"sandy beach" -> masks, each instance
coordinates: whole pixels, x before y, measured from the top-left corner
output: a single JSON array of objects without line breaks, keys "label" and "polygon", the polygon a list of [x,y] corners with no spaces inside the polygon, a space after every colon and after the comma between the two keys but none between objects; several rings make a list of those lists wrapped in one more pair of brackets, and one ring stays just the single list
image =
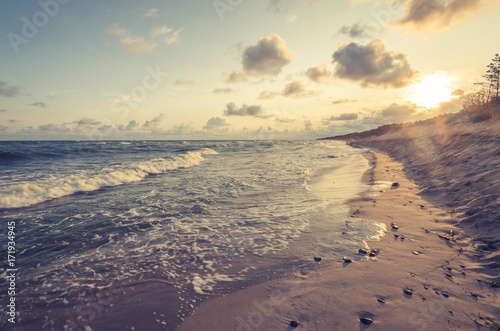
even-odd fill
[{"label": "sandy beach", "polygon": [[[359,256],[360,252],[352,252],[352,263],[347,263],[343,260],[325,260],[308,263],[287,278],[271,281],[205,302],[177,329],[183,331],[210,330],[462,330],[498,330],[500,311],[498,296],[498,275],[497,254],[494,248],[498,217],[494,204],[498,196],[498,167],[489,154],[498,155],[495,133],[499,122],[491,121],[472,128],[460,126],[440,126],[441,130],[432,125],[377,138],[355,141],[357,145],[373,148],[365,155],[373,167],[363,177],[367,183],[385,182],[398,184],[374,195],[368,192],[349,202],[351,217],[385,223],[389,231],[379,242],[367,242],[367,247],[359,247],[375,254],[360,261],[353,258]],[[476,225],[467,213],[471,204],[487,195],[493,202],[473,214],[489,214],[492,220]],[[447,195],[450,186],[443,182],[446,176],[454,177],[456,182],[480,178],[474,184],[455,186],[455,194],[464,198],[458,201]],[[479,155],[461,173],[456,170],[465,164],[448,158],[447,153],[455,155],[460,160]],[[394,157],[405,160],[405,165],[381,151],[391,150]],[[436,137],[440,137],[441,147],[429,148],[436,145]],[[486,181],[480,188],[486,192],[471,188]],[[441,162],[448,162],[448,168],[440,167]],[[298,321],[298,327],[291,326],[290,321]],[[411,145],[399,144],[403,138]],[[457,141],[457,134],[467,138]],[[420,146],[422,150],[415,150],[412,146]],[[431,174],[427,173],[432,169],[437,172]]]}]

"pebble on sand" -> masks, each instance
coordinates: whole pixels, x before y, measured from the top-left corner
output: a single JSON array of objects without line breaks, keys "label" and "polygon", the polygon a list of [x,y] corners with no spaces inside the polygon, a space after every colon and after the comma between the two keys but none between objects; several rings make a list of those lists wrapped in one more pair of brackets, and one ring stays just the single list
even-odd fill
[{"label": "pebble on sand", "polygon": [[403,290],[404,294],[410,295],[410,297],[413,293],[412,290],[408,289],[405,289]]},{"label": "pebble on sand", "polygon": [[299,323],[296,321],[290,321],[290,326],[293,327],[298,327]]},{"label": "pebble on sand", "polygon": [[373,319],[366,317],[360,317],[360,322],[364,324],[365,325],[370,325],[374,322]]},{"label": "pebble on sand", "polygon": [[352,261],[352,260],[346,257],[343,258],[344,263],[351,263]]},{"label": "pebble on sand", "polygon": [[322,258],[320,257],[314,257],[314,261],[319,262],[323,261],[322,260]]}]

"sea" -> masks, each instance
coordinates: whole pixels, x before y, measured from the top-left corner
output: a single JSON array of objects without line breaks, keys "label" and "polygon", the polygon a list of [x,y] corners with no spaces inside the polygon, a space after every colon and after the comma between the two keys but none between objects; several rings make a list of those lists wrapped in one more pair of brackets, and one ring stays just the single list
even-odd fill
[{"label": "sea", "polygon": [[386,230],[384,225],[350,215],[346,202],[364,192],[382,190],[384,182],[371,187],[360,179],[370,166],[362,154],[367,150],[354,148],[338,141],[37,141],[33,142],[0,142],[0,305],[4,311],[0,320],[0,330],[173,330],[205,301],[272,279],[287,276],[301,268],[316,268],[318,263],[312,258],[341,259],[345,256],[361,260],[367,258],[356,254],[359,248],[366,248],[366,240],[378,240]]}]

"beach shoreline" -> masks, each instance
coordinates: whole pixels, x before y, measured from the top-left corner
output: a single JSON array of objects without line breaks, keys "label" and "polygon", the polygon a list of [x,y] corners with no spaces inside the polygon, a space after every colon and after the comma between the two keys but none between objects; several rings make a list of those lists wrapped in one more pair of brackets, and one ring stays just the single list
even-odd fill
[{"label": "beach shoreline", "polygon": [[[313,268],[297,269],[291,276],[249,287],[228,295],[209,300],[203,304],[176,329],[181,331],[212,330],[293,330],[290,321],[299,321],[298,330],[402,330],[441,330],[452,329],[473,330],[484,324],[484,330],[498,322],[494,318],[500,314],[500,307],[496,301],[497,289],[491,286],[491,275],[481,273],[478,263],[467,257],[458,239],[463,234],[453,225],[457,222],[449,211],[441,208],[446,202],[432,204],[421,197],[419,187],[404,175],[402,164],[381,153],[372,151],[366,155],[372,167],[362,176],[365,183],[382,182],[399,183],[376,196],[367,192],[349,202],[352,217],[385,223],[389,231],[380,241],[366,243],[370,248],[379,250],[377,254],[366,261],[356,261],[349,263],[336,259],[332,260],[324,259]],[[399,229],[391,229],[391,223],[395,223]],[[364,322],[373,321],[369,326],[360,321],[362,317]]]}]

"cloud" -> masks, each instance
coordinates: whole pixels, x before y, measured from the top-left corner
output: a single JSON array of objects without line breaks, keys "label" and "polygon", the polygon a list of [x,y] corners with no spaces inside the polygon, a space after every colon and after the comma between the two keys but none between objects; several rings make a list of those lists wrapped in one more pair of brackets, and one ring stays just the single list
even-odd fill
[{"label": "cloud", "polygon": [[38,129],[41,131],[48,132],[52,132],[65,133],[71,131],[71,130],[72,129],[65,124],[47,124],[45,125],[40,125]]},{"label": "cloud", "polygon": [[412,24],[419,29],[423,26],[444,28],[460,21],[470,14],[471,14],[478,10],[481,6],[481,0],[453,0],[449,1],[437,0],[410,0],[406,6],[406,12],[404,17],[397,22],[403,25],[408,24]]},{"label": "cloud", "polygon": [[343,104],[352,102],[356,102],[356,100],[346,99],[339,99],[332,101],[332,104]]},{"label": "cloud", "polygon": [[264,109],[259,105],[253,105],[249,106],[245,104],[242,105],[242,107],[238,108],[235,103],[231,102],[226,105],[226,109],[224,111],[224,116],[246,116],[261,117],[266,117],[264,113]]},{"label": "cloud", "polygon": [[153,38],[163,38],[163,41],[169,45],[176,43],[180,40],[180,33],[182,29],[179,29],[175,31],[171,28],[166,25],[162,25],[164,26],[158,26],[151,29],[149,34]]},{"label": "cloud", "polygon": [[211,131],[212,130],[227,129],[227,128],[229,125],[225,119],[218,117],[213,117],[209,119],[206,124],[203,128],[205,130]]},{"label": "cloud", "polygon": [[353,42],[345,45],[341,45],[334,53],[332,62],[335,66],[335,76],[346,79],[358,82],[364,87],[402,88],[411,84],[417,73],[408,62],[406,54],[393,51],[386,51],[383,41],[379,40],[375,40],[365,46]]},{"label": "cloud", "polygon": [[171,45],[177,43],[180,39],[180,33],[182,30],[183,29],[179,29],[177,30],[168,36],[167,35],[164,39],[164,42],[169,45]]},{"label": "cloud", "polygon": [[246,77],[245,73],[237,71],[232,71],[234,72],[231,72],[225,81],[227,83],[238,83],[245,82],[247,79],[247,75]]},{"label": "cloud", "polygon": [[355,23],[351,26],[343,26],[339,29],[338,34],[342,34],[351,37],[349,38],[362,39],[368,38],[370,37],[370,33],[368,32],[367,25],[363,26],[362,27],[360,23]]},{"label": "cloud", "polygon": [[196,81],[195,81],[191,79],[184,79],[186,80],[180,79],[182,80],[176,80],[174,83],[174,85],[188,86],[192,86],[196,84]]},{"label": "cloud", "polygon": [[74,123],[78,125],[85,125],[92,126],[99,125],[103,122],[98,121],[88,118],[83,118],[81,119],[74,122]]},{"label": "cloud", "polygon": [[322,83],[331,80],[332,76],[332,73],[327,70],[327,65],[326,63],[324,64],[310,68],[306,71],[306,76],[312,81],[318,83]]},{"label": "cloud", "polygon": [[146,10],[143,16],[149,18],[154,17],[158,17],[159,15],[160,10],[157,8],[151,8],[147,10]]},{"label": "cloud", "polygon": [[236,92],[233,89],[229,88],[216,88],[211,92],[214,94],[218,94],[231,93]]},{"label": "cloud", "polygon": [[49,106],[49,105],[43,102],[36,102],[29,105],[29,106],[41,108],[48,108]]},{"label": "cloud", "polygon": [[0,82],[0,96],[9,97],[13,97],[17,96],[20,92],[18,87],[14,86],[10,86],[7,82],[1,81]]},{"label": "cloud", "polygon": [[345,113],[338,116],[333,116],[329,118],[329,121],[349,121],[358,119],[359,115],[356,113]]},{"label": "cloud", "polygon": [[134,120],[131,120],[126,127],[122,128],[127,131],[132,131],[136,130],[140,128],[140,123]]},{"label": "cloud", "polygon": [[275,97],[280,95],[280,92],[266,91],[262,91],[257,98],[260,99],[270,99],[275,98]]},{"label": "cloud", "polygon": [[260,39],[256,45],[247,47],[243,52],[242,59],[242,63],[246,74],[256,76],[275,76],[279,74],[284,66],[290,63],[293,57],[293,55],[287,46],[286,42],[281,37],[273,33]]},{"label": "cloud", "polygon": [[0,109],[0,112],[6,112],[8,110],[4,109]]},{"label": "cloud", "polygon": [[452,96],[460,96],[464,95],[465,91],[461,89],[456,89],[452,92]]},{"label": "cloud", "polygon": [[117,38],[117,39],[121,45],[131,52],[136,53],[149,53],[153,51],[159,45],[155,42],[146,40],[145,38],[133,35],[130,31],[122,27],[118,24],[113,24],[108,28],[107,33]]},{"label": "cloud", "polygon": [[142,128],[148,131],[155,131],[159,129],[161,124],[161,123],[165,117],[162,113],[151,120],[146,121],[143,125]]},{"label": "cloud", "polygon": [[318,91],[306,90],[305,86],[300,82],[299,81],[295,81],[286,85],[283,91],[282,90],[282,95],[286,97],[293,97],[295,98],[312,96],[317,95],[321,92]]},{"label": "cloud", "polygon": [[276,121],[280,123],[292,123],[296,121],[295,119],[289,118],[276,118]]},{"label": "cloud", "polygon": [[158,26],[151,29],[149,35],[154,38],[165,35],[174,30],[165,25],[162,26]]}]

